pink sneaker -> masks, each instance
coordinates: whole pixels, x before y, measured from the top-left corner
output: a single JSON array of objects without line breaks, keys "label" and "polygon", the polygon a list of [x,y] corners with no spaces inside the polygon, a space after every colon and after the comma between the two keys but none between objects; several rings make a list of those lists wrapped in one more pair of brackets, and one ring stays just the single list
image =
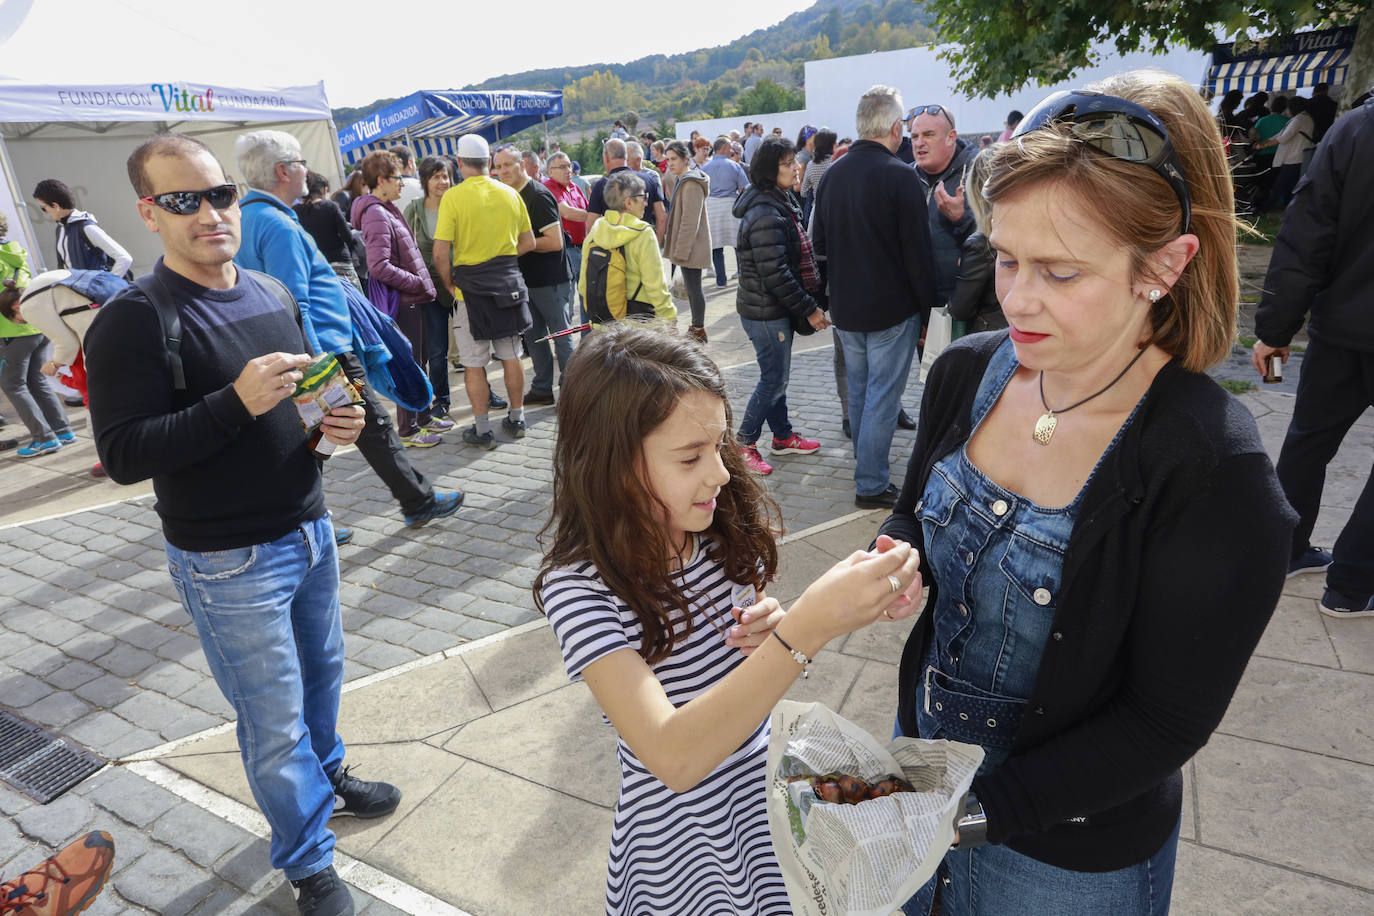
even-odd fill
[{"label": "pink sneaker", "polygon": [[768,475],[773,471],[773,467],[764,461],[756,447],[752,445],[740,446],[740,451],[746,464],[750,470],[760,475]]},{"label": "pink sneaker", "polygon": [[792,453],[810,454],[818,450],[821,444],[817,441],[804,438],[794,432],[788,439],[784,440],[773,438],[771,451],[773,455]]}]

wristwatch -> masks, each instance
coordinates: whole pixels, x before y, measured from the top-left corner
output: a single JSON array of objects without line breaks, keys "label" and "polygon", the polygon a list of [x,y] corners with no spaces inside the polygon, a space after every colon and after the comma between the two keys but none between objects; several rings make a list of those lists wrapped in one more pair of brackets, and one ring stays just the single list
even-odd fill
[{"label": "wristwatch", "polygon": [[967,849],[987,844],[987,825],[985,812],[975,796],[971,792],[964,797],[963,815],[955,821],[957,841],[950,847],[954,849]]}]

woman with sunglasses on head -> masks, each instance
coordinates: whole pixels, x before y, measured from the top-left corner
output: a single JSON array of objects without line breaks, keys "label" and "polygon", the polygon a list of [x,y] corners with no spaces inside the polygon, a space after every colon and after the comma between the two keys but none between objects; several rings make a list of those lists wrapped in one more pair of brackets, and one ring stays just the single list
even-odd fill
[{"label": "woman with sunglasses on head", "polygon": [[[411,343],[414,361],[421,366],[428,366],[428,345],[424,307],[435,300],[435,288],[410,228],[395,202],[400,196],[402,185],[401,163],[398,157],[387,151],[373,151],[359,165],[369,192],[352,203],[351,223],[362,232],[367,252],[369,298],[380,309],[393,317],[401,331]],[[407,447],[429,448],[442,442],[440,433],[453,427],[452,421],[434,417],[430,407],[418,413],[397,405],[397,434]]]},{"label": "woman with sunglasses on head", "polygon": [[1011,141],[993,153],[986,186],[998,295],[1010,329],[957,340],[936,360],[925,389],[917,439],[900,498],[880,532],[919,545],[930,596],[905,647],[899,677],[898,733],[979,744],[986,751],[968,806],[985,817],[980,829],[964,828],[933,881],[904,910],[925,914],[938,885],[944,913],[1165,914],[1169,907],[1181,811],[1181,769],[1216,729],[1280,594],[1294,522],[1249,411],[1202,372],[1230,353],[1238,296],[1232,193],[1217,126],[1195,91],[1174,75],[1141,70],[1111,78],[1088,90],[1054,94],[1026,115]]}]

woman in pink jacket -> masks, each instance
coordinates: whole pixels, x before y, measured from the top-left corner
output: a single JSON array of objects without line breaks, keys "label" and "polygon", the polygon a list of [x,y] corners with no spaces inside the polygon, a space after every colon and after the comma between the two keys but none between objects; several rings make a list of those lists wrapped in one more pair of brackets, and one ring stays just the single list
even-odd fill
[{"label": "woman in pink jacket", "polygon": [[[412,345],[414,359],[422,366],[427,364],[427,346],[423,307],[435,300],[435,289],[409,226],[394,202],[399,198],[402,186],[401,166],[397,157],[385,150],[368,154],[359,167],[369,192],[351,204],[351,222],[363,235],[367,254],[369,299],[380,309],[390,314]],[[406,446],[428,448],[443,441],[439,433],[454,426],[452,421],[433,417],[429,408],[417,413],[397,405],[397,432]]]}]

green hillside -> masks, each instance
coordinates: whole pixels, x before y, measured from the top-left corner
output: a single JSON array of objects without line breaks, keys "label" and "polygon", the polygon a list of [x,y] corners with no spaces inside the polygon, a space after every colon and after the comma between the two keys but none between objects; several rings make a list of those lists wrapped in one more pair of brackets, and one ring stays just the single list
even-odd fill
[{"label": "green hillside", "polygon": [[[628,62],[528,71],[496,77],[465,89],[562,89],[566,114],[552,125],[550,131],[570,138],[608,127],[613,120],[631,112],[642,130],[653,125],[661,131],[676,120],[803,108],[804,61],[906,48],[933,42],[929,16],[916,0],[818,0],[813,6],[725,45],[670,56],[652,55]],[[396,100],[384,98],[364,107],[334,109],[335,124],[346,125]]]}]

